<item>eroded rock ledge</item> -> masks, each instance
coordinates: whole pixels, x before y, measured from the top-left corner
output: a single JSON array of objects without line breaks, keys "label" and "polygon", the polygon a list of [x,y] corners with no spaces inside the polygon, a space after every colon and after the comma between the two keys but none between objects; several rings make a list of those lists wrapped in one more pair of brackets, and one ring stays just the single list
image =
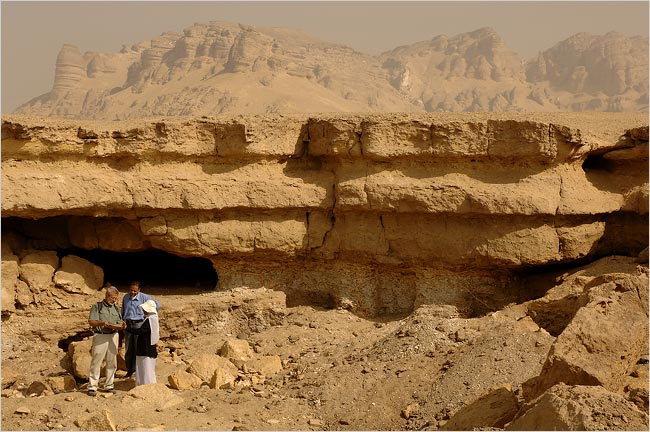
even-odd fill
[{"label": "eroded rock ledge", "polygon": [[218,289],[264,287],[286,291],[289,301],[348,307],[364,314],[408,312],[421,303],[451,306],[452,313],[470,313],[482,304],[519,292],[513,276],[520,270],[576,262],[613,254],[636,255],[648,245],[648,123],[646,114],[474,114],[267,116],[156,119],[121,122],[100,122],[4,116],[2,130],[3,310],[7,310],[22,280],[35,295],[33,303],[46,303],[56,283],[33,287],[19,274],[5,281],[5,261],[12,261],[20,268],[26,255],[34,260],[34,249],[60,251],[72,248],[126,253],[156,249],[183,257],[204,257],[211,261],[219,277]]}]

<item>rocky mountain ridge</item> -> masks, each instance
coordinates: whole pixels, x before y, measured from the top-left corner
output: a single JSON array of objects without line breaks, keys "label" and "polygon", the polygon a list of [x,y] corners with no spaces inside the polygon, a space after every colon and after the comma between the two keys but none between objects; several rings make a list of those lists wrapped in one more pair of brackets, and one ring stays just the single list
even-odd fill
[{"label": "rocky mountain ridge", "polygon": [[577,34],[540,53],[537,58],[525,61],[509,48],[492,28],[484,28],[450,37],[441,34],[429,40],[397,48],[377,56],[363,54],[345,46],[321,41],[301,31],[278,28],[267,28],[213,21],[206,24],[195,24],[182,32],[167,32],[154,39],[123,47],[119,53],[81,53],[74,45],[64,45],[57,59],[54,85],[51,92],[35,98],[18,108],[15,113],[45,116],[110,120],[165,115],[213,115],[223,113],[383,112],[486,111],[646,111],[648,106],[648,37],[627,37],[613,32],[600,36]]}]

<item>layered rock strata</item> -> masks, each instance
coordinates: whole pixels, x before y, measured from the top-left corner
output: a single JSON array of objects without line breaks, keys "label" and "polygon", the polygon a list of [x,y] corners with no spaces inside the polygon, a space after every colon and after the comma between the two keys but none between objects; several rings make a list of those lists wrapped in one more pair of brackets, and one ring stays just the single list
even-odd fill
[{"label": "layered rock strata", "polygon": [[[9,116],[3,118],[2,139],[3,290],[5,281],[5,261],[22,267],[33,250],[100,249],[124,253],[157,249],[184,257],[208,257],[219,276],[218,289],[266,287],[287,292],[288,302],[347,307],[364,314],[405,313],[422,304],[438,304],[456,315],[475,315],[530,293],[516,282],[521,271],[585,261],[610,254],[636,255],[648,245],[648,121],[644,114],[459,114],[399,115],[255,116],[158,119],[108,123]],[[33,291],[43,291],[11,272],[9,302],[17,297],[22,281]]]}]

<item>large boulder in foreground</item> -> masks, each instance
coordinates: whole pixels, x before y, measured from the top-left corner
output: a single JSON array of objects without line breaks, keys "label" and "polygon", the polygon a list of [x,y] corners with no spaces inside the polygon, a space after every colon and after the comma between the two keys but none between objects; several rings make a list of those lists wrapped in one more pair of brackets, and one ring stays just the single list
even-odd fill
[{"label": "large boulder in foreground", "polygon": [[616,392],[621,390],[623,379],[648,348],[648,278],[644,271],[636,275],[617,273],[596,277],[586,285],[586,305],[580,308],[552,346],[539,377],[533,379],[524,386],[524,395],[527,400],[533,399],[555,384],[562,383],[573,385],[599,385]]},{"label": "large boulder in foreground", "polygon": [[519,403],[510,385],[505,384],[492,389],[482,396],[466,405],[454,414],[444,425],[441,430],[473,430],[477,428],[493,427],[500,428],[513,419],[519,409]]},{"label": "large boulder in foreground", "polygon": [[522,408],[517,418],[506,426],[506,430],[648,430],[648,416],[633,403],[627,400],[623,396],[598,386],[570,386],[563,384],[558,384],[547,391],[542,395]]},{"label": "large boulder in foreground", "polygon": [[73,375],[78,378],[85,379],[89,378],[90,363],[92,358],[91,354],[92,346],[92,338],[70,343],[68,347],[68,356],[71,361]]}]

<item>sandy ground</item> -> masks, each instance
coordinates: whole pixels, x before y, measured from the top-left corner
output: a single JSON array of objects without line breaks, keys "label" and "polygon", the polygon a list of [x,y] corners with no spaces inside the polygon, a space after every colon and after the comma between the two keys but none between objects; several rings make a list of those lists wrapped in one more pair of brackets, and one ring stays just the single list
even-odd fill
[{"label": "sandy ground", "polygon": [[[231,390],[200,389],[175,392],[183,398],[181,405],[158,411],[153,407],[139,409],[136,416],[131,409],[133,398],[126,393],[135,386],[132,378],[123,378],[124,372],[119,370],[116,382],[117,395],[101,394],[92,398],[85,393],[85,384],[80,381],[77,391],[37,397],[6,397],[2,399],[2,428],[6,430],[78,429],[74,420],[104,409],[110,410],[117,430],[144,429],[214,430],[351,429],[408,429],[435,428],[467,398],[503,381],[521,380],[528,369],[539,369],[553,338],[542,331],[505,337],[480,331],[481,325],[497,329],[497,320],[490,317],[467,319],[438,317],[437,311],[421,308],[409,317],[377,320],[364,319],[342,309],[327,310],[305,306],[282,309],[279,323],[247,338],[257,355],[280,355],[284,368],[280,373],[252,386]],[[61,349],[41,340],[25,340],[22,348],[3,346],[3,369],[21,378],[9,388],[23,390],[32,381],[63,372],[66,355]],[[157,370],[158,382],[166,383],[169,374],[200,353],[216,353],[226,338],[239,336],[215,331],[191,331],[184,340],[161,342]],[[37,318],[24,313],[15,316],[3,324],[3,334],[19,333],[21,328],[33,326]],[[183,295],[166,293],[159,289],[151,291],[163,304],[181,305],[194,290],[186,289]],[[207,302],[227,301],[226,293],[198,293]],[[29,414],[15,412],[27,407]]]}]

